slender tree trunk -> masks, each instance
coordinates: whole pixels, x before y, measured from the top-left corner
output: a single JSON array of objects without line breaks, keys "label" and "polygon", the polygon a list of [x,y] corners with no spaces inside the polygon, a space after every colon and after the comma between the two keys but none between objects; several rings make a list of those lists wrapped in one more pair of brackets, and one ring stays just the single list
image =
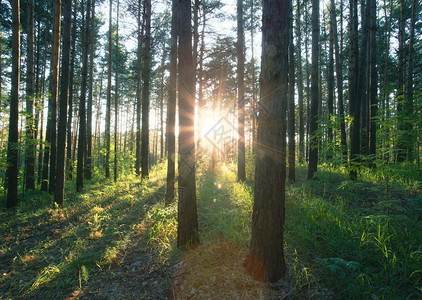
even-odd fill
[{"label": "slender tree trunk", "polygon": [[166,54],[165,43],[163,43],[163,54],[161,64],[160,93],[160,158],[161,160],[164,156],[164,115],[163,117],[164,111],[164,73]]},{"label": "slender tree trunk", "polygon": [[[415,139],[413,131],[414,113],[413,93],[414,53],[415,31],[416,13],[417,1],[413,0],[412,5],[412,11],[410,29],[409,51],[408,66],[408,70],[406,86],[406,95],[407,125],[406,139],[407,143],[406,148],[407,160],[413,163],[413,150]],[[376,6],[375,2],[373,5]]]},{"label": "slender tree trunk", "polygon": [[293,5],[291,5],[289,17],[289,65],[288,69],[289,77],[288,81],[289,85],[288,98],[288,137],[289,141],[288,146],[288,161],[289,169],[288,178],[289,182],[295,182],[295,105],[294,101],[295,95],[295,62],[294,53],[293,30]]},{"label": "slender tree trunk", "polygon": [[68,104],[68,112],[67,135],[66,163],[67,172],[66,175],[69,180],[73,179],[73,170],[72,147],[72,127],[73,105],[73,91],[74,71],[75,67],[76,45],[76,41],[77,11],[78,5],[77,7],[78,0],[75,0],[73,12],[72,30],[71,34],[72,44],[71,56],[69,81]]},{"label": "slender tree trunk", "polygon": [[317,172],[318,154],[318,140],[317,136],[318,126],[318,106],[320,99],[319,86],[318,82],[319,78],[319,68],[320,52],[319,54],[320,46],[320,39],[319,4],[319,0],[312,0],[312,69],[311,96],[311,103],[309,140],[309,160],[308,173],[307,175],[308,179],[313,178],[315,172]]},{"label": "slender tree trunk", "polygon": [[[170,38],[170,59],[168,91],[167,114],[166,130],[167,146],[167,159],[168,161],[167,172],[166,192],[165,201],[167,205],[175,196],[174,186],[175,176],[175,126],[176,104],[177,56],[177,24],[178,8],[177,6],[178,0],[172,0],[171,40]],[[199,92],[199,103],[201,108],[201,94],[202,89],[201,82],[202,78],[200,74],[199,79],[200,83]],[[202,56],[200,59],[202,65]],[[201,54],[202,52],[202,46],[201,44]]]},{"label": "slender tree trunk", "polygon": [[141,30],[141,14],[142,0],[138,0],[138,34],[137,65],[137,78],[136,101],[136,151],[135,172],[138,177],[141,173],[140,169],[141,163],[141,101],[141,89],[142,67],[142,49],[143,31],[143,27]]},{"label": "slender tree trunk", "polygon": [[400,0],[400,16],[399,25],[398,40],[399,44],[398,55],[398,75],[397,102],[397,114],[399,118],[398,129],[403,132],[399,134],[398,142],[397,147],[397,161],[400,162],[404,161],[406,158],[406,138],[404,133],[407,129],[405,118],[407,117],[407,111],[404,104],[405,100],[404,98],[405,92],[405,47],[404,49],[405,39],[405,0]]},{"label": "slender tree trunk", "polygon": [[305,154],[304,135],[305,126],[304,123],[304,112],[303,97],[304,99],[303,90],[303,80],[302,69],[301,42],[302,44],[301,37],[301,24],[300,19],[301,11],[300,0],[297,0],[296,32],[297,40],[297,47],[296,45],[297,53],[297,76],[298,94],[299,116],[299,162],[302,164],[304,161]]},{"label": "slender tree trunk", "polygon": [[377,28],[376,19],[376,0],[369,0],[369,4],[368,7],[370,11],[369,15],[370,19],[369,36],[370,51],[369,55],[370,77],[369,93],[370,115],[369,120],[370,118],[369,153],[371,156],[371,160],[375,160],[376,150],[376,142],[377,120],[378,99],[377,94],[378,87],[377,70],[377,59],[376,38]]},{"label": "slender tree trunk", "polygon": [[244,122],[244,108],[245,104],[244,91],[244,40],[243,17],[243,0],[237,0],[237,45],[236,43],[237,51],[237,63],[238,105],[238,181],[246,181],[245,160],[245,145]]},{"label": "slender tree trunk", "polygon": [[199,131],[198,140],[198,149],[200,149],[202,140],[202,136],[203,124],[202,120],[204,103],[203,89],[204,71],[203,64],[205,48],[205,37],[206,15],[206,10],[205,6],[202,6],[203,10],[202,20],[201,41],[199,56],[199,67],[197,79],[199,87],[198,90],[198,133]]},{"label": "slender tree trunk", "polygon": [[335,53],[335,61],[337,89],[338,107],[338,112],[340,119],[340,129],[341,139],[342,155],[342,159],[343,163],[347,163],[347,145],[345,125],[345,119],[343,99],[343,75],[342,54],[340,53],[338,37],[337,29],[337,25],[334,0],[331,0],[331,9],[330,14],[333,38]]},{"label": "slender tree trunk", "polygon": [[61,7],[61,0],[53,0],[53,13],[54,17],[51,60],[50,85],[49,94],[50,92],[50,127],[50,165],[49,188],[49,193],[52,194],[55,192],[56,176],[56,164],[57,128],[57,110],[58,88],[59,61],[60,51]]},{"label": "slender tree trunk", "polygon": [[116,183],[118,175],[118,173],[117,175],[118,164],[117,156],[118,150],[118,115],[119,93],[119,57],[119,4],[120,4],[119,0],[117,0],[116,31],[116,42],[115,65],[116,70],[115,75],[115,121],[114,150],[114,180]]},{"label": "slender tree trunk", "polygon": [[38,170],[38,172],[37,183],[40,184],[43,177],[44,165],[44,159],[43,161],[44,156],[44,152],[43,148],[44,142],[43,143],[44,133],[44,102],[45,86],[45,82],[46,58],[46,52],[44,48],[43,67],[41,75],[42,74],[41,84],[40,105],[40,117],[41,121],[40,128],[39,149]]},{"label": "slender tree trunk", "polygon": [[306,125],[307,123],[306,130],[306,157],[309,164],[310,137],[310,111],[311,110],[310,103],[311,94],[310,87],[310,75],[308,57],[309,57],[308,52],[308,45],[309,45],[308,41],[309,37],[308,28],[308,15],[309,15],[307,6],[305,3],[305,21],[306,19],[305,26],[305,45],[306,69],[305,67],[306,73],[306,94],[307,118]]},{"label": "slender tree trunk", "polygon": [[251,129],[252,127],[252,151],[255,152],[256,144],[256,123],[257,109],[256,84],[255,68],[254,45],[254,10],[254,0],[251,0],[251,10],[250,14],[251,22],[251,33],[250,31],[251,37],[251,63],[252,91],[252,119],[251,117],[252,124]]},{"label": "slender tree trunk", "polygon": [[195,166],[194,117],[195,105],[194,88],[195,80],[195,69],[193,65],[192,52],[191,10],[191,5],[190,0],[179,0],[178,19],[178,33],[180,38],[178,50],[179,64],[179,99],[178,103],[179,107],[179,174],[178,187],[179,191],[178,212],[177,246],[180,248],[185,248],[191,243],[196,244],[199,240],[197,233],[198,227],[196,197]]},{"label": "slender tree trunk", "polygon": [[58,128],[57,159],[56,181],[55,198],[55,202],[61,207],[63,207],[64,201],[65,175],[66,128],[67,122],[68,97],[69,79],[69,63],[71,36],[71,26],[72,0],[63,0],[63,40],[62,65],[60,81],[60,108]]},{"label": "slender tree trunk", "polygon": [[368,0],[362,0],[361,3],[362,35],[362,43],[360,56],[359,61],[359,73],[358,86],[357,93],[359,98],[361,98],[360,102],[361,104],[361,131],[361,153],[365,155],[369,155],[369,141],[367,133],[368,125],[368,110],[369,106],[368,95],[368,51],[369,31]]},{"label": "slender tree trunk", "polygon": [[106,148],[105,169],[105,177],[108,178],[110,177],[110,139],[111,117],[111,99],[112,77],[112,4],[113,0],[110,0],[109,9],[109,22],[108,45],[108,74],[107,97],[106,107],[105,128],[105,140]]},{"label": "slender tree trunk", "polygon": [[90,38],[89,33],[90,16],[91,4],[91,0],[87,0],[86,13],[85,22],[83,26],[82,47],[82,63],[81,86],[81,93],[79,107],[79,129],[78,142],[77,165],[76,190],[79,192],[83,189],[84,174],[84,157],[86,149],[86,104],[87,82],[88,60],[89,42]]},{"label": "slender tree trunk", "polygon": [[[331,120],[334,114],[334,31],[332,19],[332,14],[329,15],[331,19],[329,29],[329,40],[328,75],[328,80],[327,87],[328,97],[327,102],[328,110],[328,114],[327,118],[328,122],[328,130],[327,134],[328,142],[328,152],[327,159],[330,160],[334,152],[333,127]],[[335,9],[335,6],[331,6],[330,9],[331,11]]]},{"label": "slender tree trunk", "polygon": [[12,10],[12,75],[11,90],[10,107],[9,130],[9,134],[7,154],[6,184],[7,192],[7,208],[11,208],[16,206],[18,202],[18,135],[19,93],[20,59],[20,7],[19,0],[11,0]]},{"label": "slender tree trunk", "polygon": [[148,161],[149,157],[149,123],[150,89],[151,47],[151,0],[144,0],[144,2],[146,13],[145,35],[144,60],[144,68],[142,74],[143,83],[142,98],[142,132],[141,155],[141,166],[142,178],[145,178],[149,176],[149,166]]},{"label": "slender tree trunk", "polygon": [[36,142],[34,139],[34,99],[35,101],[34,92],[34,0],[29,0],[27,3],[27,60],[26,97],[26,138],[25,173],[26,181],[25,186],[26,190],[35,189],[35,148]]},{"label": "slender tree trunk", "polygon": [[358,157],[360,153],[360,122],[361,98],[358,92],[359,57],[358,48],[358,34],[357,30],[358,26],[357,13],[357,0],[350,0],[350,11],[349,34],[350,43],[348,72],[349,82],[349,95],[350,115],[353,119],[351,126],[351,161],[350,176],[354,181],[357,177],[357,169]]},{"label": "slender tree trunk", "polygon": [[95,35],[94,33],[95,23],[95,0],[92,0],[91,30],[90,37],[90,41],[89,48],[90,46],[89,79],[88,97],[87,106],[87,119],[86,136],[87,138],[86,143],[87,143],[85,159],[85,176],[89,181],[92,177],[92,108],[93,96],[94,74],[94,63],[95,49],[94,45],[95,41],[94,39]]},{"label": "slender tree trunk", "polygon": [[248,271],[261,280],[275,282],[285,275],[286,267],[283,248],[283,239],[285,215],[285,207],[286,150],[285,137],[286,121],[285,110],[288,100],[288,63],[289,19],[291,0],[263,0],[262,33],[261,104],[269,113],[258,115],[258,128],[255,177],[255,187],[252,224],[252,235],[249,254],[245,262]]}]

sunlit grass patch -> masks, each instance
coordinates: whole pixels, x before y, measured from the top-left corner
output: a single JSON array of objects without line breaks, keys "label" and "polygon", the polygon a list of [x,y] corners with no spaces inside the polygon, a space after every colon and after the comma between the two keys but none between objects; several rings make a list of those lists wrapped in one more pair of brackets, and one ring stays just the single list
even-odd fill
[{"label": "sunlit grass patch", "polygon": [[210,239],[199,246],[186,252],[183,258],[183,262],[177,271],[181,278],[175,278],[176,286],[176,299],[264,299],[268,291],[263,283],[256,280],[246,273],[242,264],[243,259],[246,255],[246,249],[228,240],[218,239]]}]

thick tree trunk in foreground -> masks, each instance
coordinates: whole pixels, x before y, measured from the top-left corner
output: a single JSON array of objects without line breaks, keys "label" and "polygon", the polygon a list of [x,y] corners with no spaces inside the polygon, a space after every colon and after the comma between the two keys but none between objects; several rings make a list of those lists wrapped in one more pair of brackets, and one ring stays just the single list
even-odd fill
[{"label": "thick tree trunk in foreground", "polygon": [[20,62],[20,7],[19,0],[14,0],[11,2],[12,6],[12,75],[11,90],[10,107],[9,130],[9,136],[7,154],[6,186],[7,188],[7,208],[11,208],[16,206],[18,202],[18,112],[19,96]]},{"label": "thick tree trunk in foreground", "polygon": [[179,64],[179,99],[178,103],[179,107],[179,172],[178,189],[179,189],[178,214],[177,247],[184,248],[199,241],[197,233],[198,227],[196,197],[195,168],[194,118],[195,105],[194,88],[195,69],[193,65],[192,52],[191,11],[191,5],[190,0],[179,0],[179,7],[177,17],[178,21],[178,33],[180,38],[178,50]]},{"label": "thick tree trunk in foreground", "polygon": [[249,255],[245,263],[246,267],[256,278],[266,281],[276,281],[285,275],[286,271],[283,246],[284,246],[283,238],[285,215],[284,204],[285,198],[286,157],[285,139],[285,125],[286,121],[284,108],[287,104],[288,98],[288,54],[289,28],[290,0],[263,0],[262,49],[261,90],[261,103],[269,113],[258,115],[258,124],[257,149],[255,176],[255,189],[252,226],[252,235]]},{"label": "thick tree trunk in foreground", "polygon": [[317,136],[318,124],[318,105],[320,100],[319,85],[318,83],[319,79],[319,65],[320,53],[319,55],[320,47],[320,33],[319,10],[319,0],[312,0],[312,53],[311,86],[311,109],[310,113],[309,136],[309,162],[307,178],[309,179],[313,178],[315,172],[317,172],[318,154],[318,140]]},{"label": "thick tree trunk in foreground", "polygon": [[71,22],[72,0],[63,0],[63,41],[62,64],[60,83],[60,108],[58,128],[57,155],[56,185],[54,201],[61,207],[63,207],[64,201],[65,175],[66,128],[67,122],[68,97],[69,79],[69,61],[71,37]]}]

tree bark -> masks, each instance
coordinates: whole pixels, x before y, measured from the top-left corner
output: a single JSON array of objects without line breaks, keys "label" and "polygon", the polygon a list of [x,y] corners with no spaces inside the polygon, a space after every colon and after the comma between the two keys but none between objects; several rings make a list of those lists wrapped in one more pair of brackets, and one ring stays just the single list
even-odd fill
[{"label": "tree bark", "polygon": [[301,50],[301,24],[300,19],[301,11],[300,0],[297,0],[296,32],[297,40],[297,47],[296,45],[297,53],[297,78],[298,94],[299,116],[299,162],[302,163],[304,162],[305,152],[304,137],[305,131],[304,133],[305,128],[304,119],[304,107],[303,102],[304,98],[303,91],[304,87],[303,86],[302,61]]},{"label": "tree bark", "polygon": [[90,37],[90,41],[89,48],[90,46],[89,79],[88,99],[87,104],[87,120],[86,133],[87,141],[86,139],[87,147],[86,145],[85,166],[85,176],[89,181],[92,177],[92,111],[93,93],[94,71],[94,63],[95,49],[94,44],[95,42],[94,38],[95,38],[94,32],[95,34],[95,0],[92,0],[92,6],[91,25],[90,23],[91,30]]},{"label": "tree bark", "polygon": [[179,109],[179,174],[178,187],[179,191],[178,212],[177,246],[180,248],[184,248],[199,241],[197,233],[198,227],[196,197],[195,168],[194,116],[195,106],[194,88],[195,80],[195,69],[193,64],[192,53],[191,11],[191,5],[190,0],[179,0],[177,19],[178,23],[179,45],[178,49],[179,65],[179,99],[178,103]]},{"label": "tree bark", "polygon": [[89,41],[90,40],[89,33],[90,16],[91,4],[91,0],[87,0],[86,12],[85,22],[83,27],[82,46],[82,63],[81,86],[81,93],[79,107],[79,127],[78,142],[77,165],[76,190],[79,192],[83,189],[84,174],[84,157],[86,149],[86,104],[87,82],[88,61]]},{"label": "tree bark", "polygon": [[345,119],[343,99],[343,63],[342,54],[340,51],[339,46],[336,17],[334,0],[331,0],[330,22],[332,27],[333,41],[334,42],[335,58],[336,77],[337,87],[338,113],[340,120],[340,127],[342,154],[342,160],[344,164],[347,163],[347,145],[345,123]]},{"label": "tree bark", "polygon": [[144,0],[145,10],[146,14],[145,15],[146,20],[145,27],[145,31],[144,64],[144,68],[142,74],[143,83],[142,96],[142,132],[141,155],[141,168],[142,178],[145,178],[149,176],[149,162],[148,164],[149,156],[149,118],[150,94],[151,52],[151,0]]},{"label": "tree bark", "polygon": [[136,151],[135,172],[138,177],[141,174],[140,170],[141,162],[141,106],[142,100],[141,95],[142,61],[142,51],[143,29],[143,22],[141,22],[141,14],[142,0],[138,0],[138,22],[137,37],[138,41],[137,56],[137,78],[136,101]]},{"label": "tree bark", "polygon": [[245,104],[244,91],[244,60],[245,62],[244,53],[244,40],[243,17],[243,0],[237,0],[237,42],[236,46],[237,50],[237,63],[238,97],[238,181],[246,181],[245,160],[245,145],[244,122],[244,108]]},{"label": "tree bark", "polygon": [[[328,130],[327,134],[328,142],[328,152],[327,159],[330,160],[334,153],[334,145],[335,143],[333,139],[333,127],[332,118],[334,114],[334,108],[333,110],[334,104],[334,29],[332,19],[332,14],[330,14],[331,20],[329,26],[329,44],[328,67],[328,80],[327,84],[328,100],[327,98],[328,114],[327,118],[328,124]],[[330,9],[331,11],[335,9],[335,7],[331,5]]]},{"label": "tree bark", "polygon": [[12,74],[11,91],[10,106],[9,129],[9,135],[7,153],[6,186],[7,188],[7,208],[11,208],[16,206],[18,202],[18,132],[19,96],[20,62],[20,5],[19,0],[11,0],[12,10]]},{"label": "tree bark", "polygon": [[71,34],[72,44],[71,56],[69,81],[68,102],[68,112],[67,135],[66,163],[66,175],[69,180],[73,179],[73,170],[72,147],[72,128],[73,106],[73,91],[74,71],[75,67],[76,45],[76,30],[77,22],[76,24],[77,18],[77,5],[78,1],[76,0],[75,1],[73,12],[72,30]]},{"label": "tree bark", "polygon": [[108,178],[110,177],[110,138],[111,116],[111,99],[112,77],[112,4],[113,0],[110,0],[109,7],[109,22],[108,45],[108,74],[107,95],[106,106],[105,129],[105,141],[106,147],[105,168],[105,177]]},{"label": "tree bark", "polygon": [[317,135],[318,127],[318,105],[320,100],[319,85],[319,77],[320,43],[319,8],[319,0],[312,0],[312,47],[311,92],[311,106],[309,130],[309,161],[307,178],[309,179],[313,178],[315,172],[317,172],[318,154],[318,139]]},{"label": "tree bark", "polygon": [[60,109],[58,127],[57,159],[56,182],[55,196],[54,201],[61,207],[63,207],[64,201],[65,175],[66,128],[67,122],[68,97],[69,83],[69,63],[71,36],[71,26],[72,0],[63,0],[63,40],[62,65],[60,83]]},{"label": "tree bark", "polygon": [[246,269],[260,280],[275,282],[286,274],[286,266],[284,256],[283,238],[285,215],[285,199],[286,157],[285,130],[286,118],[285,114],[288,98],[288,55],[290,0],[263,0],[262,28],[261,91],[261,105],[269,112],[264,114],[260,113],[258,117],[258,128],[255,177],[255,187],[252,224],[252,235],[249,254],[245,263]]},{"label": "tree bark", "polygon": [[27,3],[27,57],[26,100],[26,137],[25,174],[26,181],[25,182],[25,189],[28,190],[35,189],[35,148],[36,142],[34,139],[34,99],[35,101],[34,92],[34,0],[29,0]]},{"label": "tree bark", "polygon": [[118,148],[118,115],[119,93],[119,39],[119,4],[120,4],[119,0],[117,0],[116,26],[116,42],[115,65],[115,104],[115,120],[114,118],[115,123],[114,142],[114,182],[117,182],[117,178],[118,176],[117,172],[118,170],[118,162],[117,158]]},{"label": "tree bark", "polygon": [[376,143],[377,119],[378,100],[377,93],[378,86],[377,69],[377,60],[376,37],[376,26],[377,28],[376,19],[376,0],[369,0],[368,7],[370,11],[369,15],[370,19],[369,31],[369,64],[370,68],[369,97],[370,128],[369,135],[369,153],[371,156],[371,163],[372,165],[376,154]]},{"label": "tree bark", "polygon": [[51,59],[50,86],[49,90],[50,96],[50,127],[50,165],[49,188],[49,193],[52,194],[55,192],[56,176],[57,134],[57,110],[58,88],[59,62],[60,52],[61,8],[61,0],[53,0],[53,13],[54,17],[53,30]]},{"label": "tree bark", "polygon": [[357,169],[358,157],[360,153],[360,122],[361,98],[358,92],[359,57],[358,46],[358,34],[357,27],[358,29],[357,10],[357,0],[350,0],[350,11],[349,34],[350,43],[348,72],[349,88],[349,95],[350,115],[353,119],[350,130],[351,134],[351,156],[350,176],[354,181],[357,177]]},{"label": "tree bark", "polygon": [[[175,196],[174,186],[175,176],[175,125],[176,103],[177,58],[177,29],[178,23],[177,19],[178,15],[178,0],[172,0],[172,15],[170,47],[170,70],[168,89],[167,116],[166,134],[167,142],[167,156],[168,162],[167,171],[167,179],[165,201],[168,205]],[[200,81],[199,96],[201,95],[201,83]],[[201,97],[198,99],[201,100]]]},{"label": "tree bark", "polygon": [[289,53],[288,57],[289,61],[288,71],[289,75],[288,84],[289,82],[288,101],[288,137],[289,141],[288,146],[288,161],[289,169],[288,178],[289,182],[295,182],[295,153],[296,149],[295,144],[295,104],[294,100],[295,96],[295,63],[294,52],[293,29],[293,5],[291,5],[289,17]]}]

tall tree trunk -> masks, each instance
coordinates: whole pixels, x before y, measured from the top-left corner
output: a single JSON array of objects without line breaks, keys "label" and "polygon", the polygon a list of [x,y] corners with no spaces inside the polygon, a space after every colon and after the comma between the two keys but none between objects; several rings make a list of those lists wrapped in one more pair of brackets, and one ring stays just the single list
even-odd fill
[{"label": "tall tree trunk", "polygon": [[110,177],[110,139],[111,117],[111,99],[112,77],[112,4],[113,0],[110,0],[109,7],[109,22],[108,45],[108,74],[107,95],[106,106],[105,129],[105,141],[106,147],[105,168],[105,177],[108,178]]},{"label": "tall tree trunk", "polygon": [[25,186],[26,190],[35,189],[35,146],[36,142],[34,139],[34,108],[33,104],[35,99],[34,94],[34,0],[29,0],[27,4],[27,57],[26,100],[26,142],[25,169],[25,175],[26,179]]},{"label": "tall tree trunk", "polygon": [[[41,84],[40,103],[40,117],[41,121],[40,128],[39,149],[38,170],[37,183],[40,184],[44,174],[44,152],[43,148],[44,142],[43,143],[44,135],[44,111],[45,79],[45,73],[47,61],[45,48],[44,51],[43,64]],[[45,190],[48,189],[46,185]]]},{"label": "tall tree trunk", "polygon": [[[330,159],[332,158],[333,148],[334,144],[333,137],[333,127],[331,121],[334,114],[334,56],[334,31],[333,24],[334,23],[330,22],[329,33],[329,41],[328,76],[328,82],[327,86],[328,98],[327,104],[328,108],[328,118],[327,116],[328,124],[328,144],[329,146],[327,158]],[[331,7],[331,10],[335,9],[335,7]]]},{"label": "tall tree trunk", "polygon": [[347,163],[347,145],[345,125],[345,120],[343,98],[343,76],[342,53],[340,53],[338,37],[336,16],[336,12],[334,0],[331,0],[330,23],[332,27],[332,31],[329,31],[332,33],[335,53],[335,61],[337,89],[338,107],[338,113],[340,120],[340,129],[342,153],[342,159],[343,163]]},{"label": "tall tree trunk", "polygon": [[236,46],[237,50],[237,63],[238,97],[238,181],[246,181],[245,160],[245,145],[244,122],[244,108],[245,104],[244,91],[244,40],[243,17],[243,0],[237,0],[237,42]]},{"label": "tall tree trunk", "polygon": [[360,99],[361,107],[361,138],[360,136],[361,144],[361,153],[365,155],[369,155],[369,141],[367,133],[368,125],[369,124],[368,119],[369,114],[368,113],[369,109],[368,92],[368,51],[369,31],[368,0],[362,0],[361,3],[362,35],[362,39],[361,52],[359,62],[359,74],[357,94]]},{"label": "tall tree trunk", "polygon": [[263,0],[262,30],[261,91],[261,104],[269,113],[258,115],[258,128],[255,177],[255,187],[252,224],[252,234],[249,254],[245,263],[247,270],[260,280],[275,282],[285,275],[286,267],[283,248],[283,238],[285,215],[285,207],[286,150],[285,137],[286,121],[285,110],[288,100],[288,53],[289,33],[289,19],[291,0]]},{"label": "tall tree trunk", "polygon": [[164,115],[163,117],[164,111],[164,80],[166,52],[165,46],[165,42],[163,42],[163,54],[162,58],[161,65],[160,91],[160,158],[161,160],[164,156]]},{"label": "tall tree trunk", "polygon": [[118,62],[119,56],[119,4],[120,4],[119,0],[117,0],[116,26],[116,42],[115,65],[115,119],[115,126],[114,143],[114,180],[116,183],[118,174],[117,175],[118,165],[117,157],[118,149],[118,115],[119,93],[119,60]]},{"label": "tall tree trunk", "polygon": [[7,208],[11,208],[16,206],[18,202],[18,121],[19,107],[18,109],[19,99],[20,59],[20,7],[19,0],[11,0],[12,10],[12,75],[11,90],[10,107],[9,130],[9,134],[7,154],[6,184],[7,190]]},{"label": "tall tree trunk", "polygon": [[60,108],[58,128],[57,157],[56,183],[55,196],[55,202],[61,207],[63,207],[64,201],[65,175],[66,128],[67,122],[68,97],[69,81],[69,63],[71,36],[71,26],[72,0],[63,0],[63,40],[62,65],[60,81]]},{"label": "tall tree trunk", "polygon": [[320,52],[319,54],[320,46],[320,39],[319,4],[319,0],[312,0],[312,52],[311,97],[311,103],[309,140],[309,160],[308,173],[307,175],[308,179],[313,178],[315,172],[317,172],[318,154],[318,140],[317,136],[318,124],[318,105],[320,100],[319,85],[318,81],[319,79],[319,68]]},{"label": "tall tree trunk", "polygon": [[151,52],[151,0],[144,0],[145,9],[146,13],[145,15],[146,19],[145,29],[144,68],[142,74],[143,83],[142,98],[142,132],[141,155],[141,168],[142,178],[148,177],[149,173],[149,166],[148,161],[149,157],[149,118],[150,94]]},{"label": "tall tree trunk", "polygon": [[60,52],[61,8],[61,0],[53,0],[53,13],[54,17],[53,30],[51,59],[50,86],[49,90],[50,96],[50,127],[50,165],[49,188],[49,193],[52,194],[55,192],[56,176],[56,163],[57,129],[57,110],[58,88],[59,62]]},{"label": "tall tree trunk", "polygon": [[81,93],[79,107],[79,129],[78,142],[77,165],[76,190],[79,192],[83,189],[84,173],[84,157],[86,149],[86,104],[87,82],[88,60],[89,42],[90,38],[89,33],[91,2],[91,0],[87,0],[86,13],[85,22],[83,26],[82,47],[82,63],[81,86]]},{"label": "tall tree trunk", "polygon": [[195,78],[195,69],[193,65],[192,52],[191,11],[191,5],[190,0],[179,0],[178,11],[178,23],[179,45],[178,49],[179,65],[179,99],[178,103],[179,107],[179,174],[178,186],[179,192],[178,213],[177,245],[180,249],[186,247],[191,243],[198,243],[198,237],[197,233],[198,227],[196,197],[195,166],[194,117],[195,105],[194,88]]},{"label": "tall tree trunk", "polygon": [[349,88],[349,95],[350,115],[353,119],[350,130],[351,134],[351,159],[350,176],[352,180],[357,178],[358,159],[360,152],[360,122],[361,98],[358,92],[359,56],[358,47],[358,34],[357,27],[358,29],[357,9],[357,0],[350,0],[350,11],[349,34],[350,43],[348,72]]},{"label": "tall tree trunk", "polygon": [[413,93],[414,53],[415,31],[416,13],[417,1],[413,0],[412,5],[412,9],[409,46],[408,70],[406,86],[406,96],[407,124],[406,139],[407,143],[406,148],[407,159],[411,162],[413,162],[413,149],[415,138],[413,131],[414,113]]},{"label": "tall tree trunk", "polygon": [[66,163],[66,171],[67,179],[71,180],[73,177],[73,170],[72,147],[72,127],[73,105],[73,91],[74,71],[75,67],[76,45],[76,40],[77,12],[78,4],[77,6],[78,0],[73,0],[75,1],[74,5],[72,21],[72,30],[71,34],[72,44],[71,56],[69,81],[68,102],[68,112],[67,135]]},{"label": "tall tree trunk", "polygon": [[405,94],[405,47],[404,49],[405,39],[405,0],[400,0],[400,16],[399,25],[398,40],[399,44],[398,53],[398,80],[397,97],[397,114],[399,118],[398,125],[399,130],[403,132],[399,134],[397,146],[397,161],[400,162],[404,161],[406,158],[406,138],[404,133],[407,129],[406,122],[405,120],[407,111],[404,104],[405,100],[404,98]]},{"label": "tall tree trunk", "polygon": [[86,135],[87,139],[86,142],[87,144],[86,148],[85,174],[86,179],[90,180],[92,177],[92,108],[93,96],[94,74],[94,66],[95,46],[94,48],[95,39],[94,41],[95,35],[95,0],[92,0],[92,10],[91,21],[90,28],[91,26],[90,41],[89,48],[90,46],[89,79],[88,99],[87,104],[87,118]]},{"label": "tall tree trunk", "polygon": [[303,90],[303,82],[302,67],[301,44],[302,43],[301,38],[301,24],[300,20],[301,12],[300,0],[297,0],[297,8],[296,25],[297,47],[296,45],[297,55],[297,76],[298,94],[299,116],[299,162],[302,163],[304,162],[305,153],[304,136],[305,125],[304,124],[304,112],[303,97],[304,99]]},{"label": "tall tree trunk", "polygon": [[141,89],[142,67],[142,51],[143,29],[143,21],[141,27],[141,14],[142,0],[138,0],[138,17],[137,15],[138,20],[137,37],[138,41],[137,56],[137,78],[136,101],[136,151],[135,172],[138,177],[141,174],[140,170],[141,162],[141,101]]},{"label": "tall tree trunk", "polygon": [[252,124],[251,129],[252,127],[252,150],[254,153],[256,146],[256,125],[257,107],[256,86],[255,66],[254,47],[254,0],[251,0],[251,10],[250,14],[251,24],[251,33],[250,31],[251,37],[251,65],[252,93],[252,119],[251,117]]},{"label": "tall tree trunk", "polygon": [[288,98],[288,137],[289,141],[288,148],[288,154],[289,152],[288,161],[289,169],[288,178],[289,182],[295,182],[295,105],[294,101],[295,91],[295,63],[294,52],[293,29],[293,5],[291,5],[289,17],[289,64],[288,69],[289,77],[288,81],[289,85]]},{"label": "tall tree trunk", "polygon": [[377,120],[378,99],[377,94],[378,85],[377,80],[377,59],[376,38],[377,28],[376,19],[376,0],[369,0],[368,8],[370,11],[369,15],[370,19],[369,36],[369,56],[370,76],[369,93],[370,115],[369,120],[370,118],[369,153],[371,156],[371,160],[375,160],[376,150],[376,142]]},{"label": "tall tree trunk", "polygon": [[200,149],[202,140],[203,121],[202,121],[204,102],[204,97],[203,93],[204,87],[203,88],[204,72],[204,63],[205,41],[205,37],[206,15],[206,10],[205,6],[202,6],[203,11],[202,18],[201,42],[199,56],[199,67],[197,79],[199,87],[198,88],[198,132],[199,132],[197,144],[198,144],[198,149]]},{"label": "tall tree trunk", "polygon": [[[178,14],[178,0],[172,0],[171,40],[170,38],[170,59],[168,91],[167,114],[166,130],[167,148],[167,158],[168,162],[167,171],[166,194],[165,201],[167,205],[175,196],[174,186],[175,176],[175,126],[176,104],[177,57],[177,39],[178,35],[177,32],[178,20],[177,22]],[[199,103],[201,107],[201,93],[202,89],[201,84],[202,77],[199,75],[200,80],[199,95]],[[200,59],[202,64],[202,56]]]}]

